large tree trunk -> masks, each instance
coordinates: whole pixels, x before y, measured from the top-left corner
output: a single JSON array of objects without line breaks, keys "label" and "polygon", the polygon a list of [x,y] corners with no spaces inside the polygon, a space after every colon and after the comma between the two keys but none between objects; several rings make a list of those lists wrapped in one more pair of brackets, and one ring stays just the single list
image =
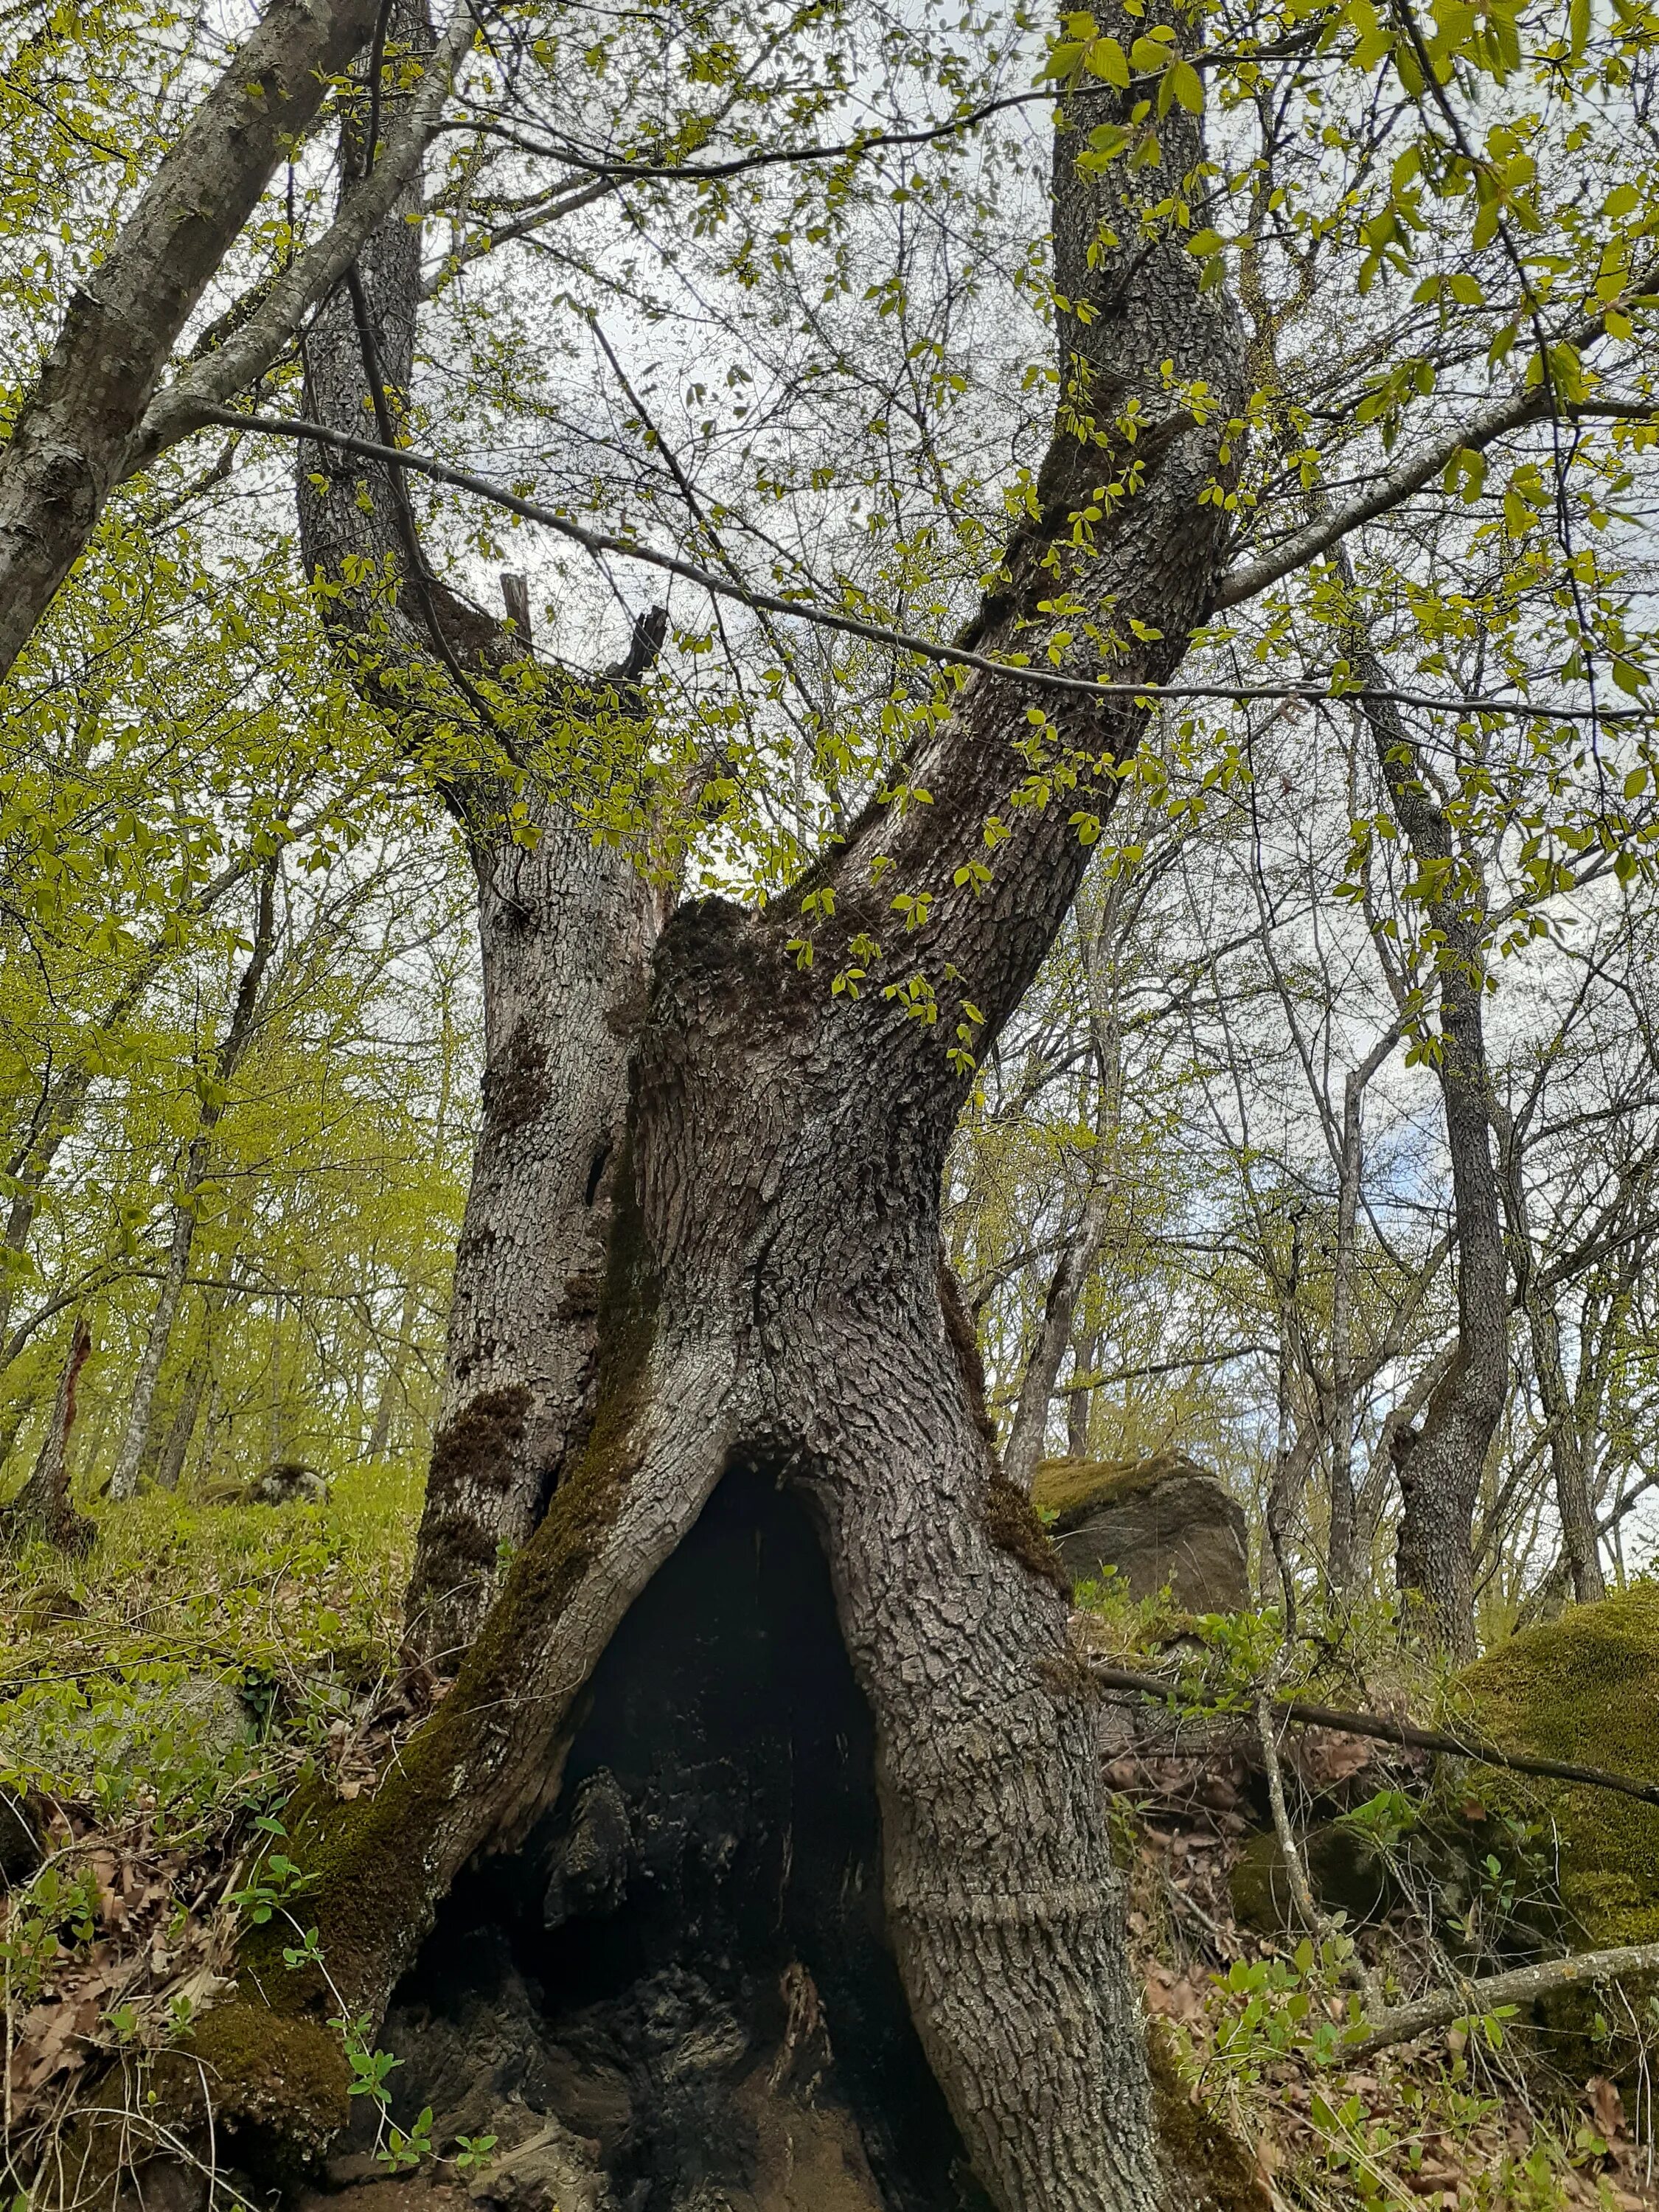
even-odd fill
[{"label": "large tree trunk", "polygon": [[[276,1965],[286,1929],[252,1934],[237,1996],[199,2023],[195,2057],[219,2071],[219,2124],[236,2134],[275,2124],[292,2143],[323,2141],[346,2116],[346,2065],[328,2021],[343,2012],[374,2027],[461,1869],[518,1849],[559,1793],[606,1646],[696,1525],[727,1471],[750,1468],[799,1504],[823,1548],[841,1641],[872,1728],[883,1924],[920,2044],[981,2181],[1001,2212],[1150,2212],[1180,2200],[1164,2175],[1099,1782],[1090,1680],[1068,1649],[1065,1577],[1026,1502],[996,1468],[973,1386],[974,1352],[941,1306],[938,1214],[944,1157],[965,1086],[945,1050],[957,1030],[997,1035],[1052,941],[1089,858],[1069,818],[1077,806],[1108,815],[1144,717],[1127,699],[1066,701],[1041,744],[1079,778],[1061,803],[1007,804],[1036,763],[1023,682],[975,672],[902,768],[929,805],[872,805],[826,860],[760,915],[708,900],[677,914],[656,946],[647,1012],[616,1026],[632,1034],[626,1144],[616,1146],[609,1073],[582,1087],[554,1064],[598,1049],[617,988],[604,947],[623,942],[630,975],[647,932],[633,878],[566,889],[581,855],[550,836],[513,881],[482,867],[495,1085],[462,1254],[453,1371],[483,1334],[467,1316],[532,1297],[540,1327],[593,1348],[596,1382],[563,1426],[557,1480],[445,1698],[371,1798],[295,1809],[288,1850],[316,1879],[302,1909],[319,1931],[326,1972]],[[1202,292],[1183,238],[1144,219],[1126,167],[1079,175],[1067,134],[1055,156],[1055,283],[1062,297],[1063,401],[1038,500],[972,633],[985,651],[1043,653],[1068,591],[1090,611],[1059,663],[1092,674],[1097,622],[1124,637],[1108,672],[1137,684],[1165,680],[1208,605],[1219,561],[1225,446],[1243,402],[1237,337],[1224,297]],[[889,937],[894,890],[929,890],[933,906],[860,995],[830,992],[830,975],[873,961],[854,938]],[[576,1316],[561,1219],[584,1257],[599,1240],[593,1200],[608,1173],[616,1184],[598,1312]],[[1149,202],[1202,158],[1198,125],[1177,108],[1160,125],[1164,167],[1144,179]],[[496,1498],[441,1481],[438,1493],[475,1543],[503,1525]],[[546,1342],[519,1335],[516,1365],[489,1371],[490,1389],[524,1389],[551,1370]],[[957,870],[996,811],[1008,824],[982,897]],[[797,961],[802,895],[829,888],[815,966]],[[1164,365],[1213,394],[1217,410],[1169,411]],[[1072,100],[1074,126],[1122,119],[1127,100],[1107,91]],[[1130,450],[1111,413],[1131,397],[1158,424]],[[584,939],[558,934],[555,901],[586,902]],[[538,1457],[506,1436],[506,1479]],[[527,1241],[489,1257],[518,1209]]]},{"label": "large tree trunk", "polygon": [[[534,773],[537,732],[515,726],[508,742],[533,768],[529,784],[516,789],[489,703],[473,689],[473,757],[443,763],[440,789],[465,833],[477,879],[485,1018],[483,1109],[453,1279],[444,1385],[407,1611],[410,1650],[439,1672],[453,1672],[498,1586],[501,1566],[530,1534],[592,1409],[598,1299],[625,1103],[628,1046],[641,1017],[658,915],[653,895],[626,853],[599,841]],[[412,750],[423,732],[421,693],[464,666],[480,684],[530,659],[529,641],[457,597],[428,568],[407,501],[384,470],[345,465],[321,449],[303,450],[297,492],[307,567],[332,589],[329,617],[370,696],[408,726]],[[356,276],[319,312],[307,340],[308,400],[318,421],[356,430],[369,399],[385,425],[404,406],[412,374],[422,252],[417,188],[364,249]],[[542,669],[549,723],[618,707],[613,684],[641,672],[629,665],[584,701],[559,669]],[[418,44],[425,31],[415,10],[397,9],[393,30]],[[362,153],[347,137],[341,197],[352,192]],[[341,586],[365,561],[380,582],[379,593]]]}]

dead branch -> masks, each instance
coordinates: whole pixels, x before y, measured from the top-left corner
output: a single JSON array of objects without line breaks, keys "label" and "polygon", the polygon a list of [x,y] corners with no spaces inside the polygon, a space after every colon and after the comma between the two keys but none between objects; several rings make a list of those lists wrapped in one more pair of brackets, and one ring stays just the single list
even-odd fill
[{"label": "dead branch", "polygon": [[1362,2037],[1344,2047],[1344,2059],[1359,2059],[1462,2020],[1486,2014],[1501,2005],[1525,2002],[1556,1990],[1659,1972],[1659,1942],[1621,1947],[1551,1960],[1471,1981],[1460,1978],[1449,1989],[1379,2014]]},{"label": "dead branch", "polygon": [[[1659,1806],[1659,1784],[1589,1766],[1507,1751],[1479,1737],[1423,1728],[1413,1723],[1382,1714],[1334,1709],[1292,1698],[1277,1708],[1284,1720],[1293,1725],[1318,1728],[1399,1744],[1406,1747],[1447,1753],[1506,1770],[1611,1790]],[[1201,1692],[1182,1692],[1168,1678],[1090,1662],[1094,1678],[1101,1686],[1166,1700],[1180,1696],[1194,1705],[1218,1711],[1225,1709],[1223,1698]]]}]

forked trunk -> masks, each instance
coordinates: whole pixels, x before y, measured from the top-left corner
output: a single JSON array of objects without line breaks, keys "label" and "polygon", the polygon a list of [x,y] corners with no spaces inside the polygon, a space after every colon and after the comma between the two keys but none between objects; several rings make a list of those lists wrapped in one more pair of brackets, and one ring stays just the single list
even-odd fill
[{"label": "forked trunk", "polygon": [[[482,867],[492,1005],[486,1128],[463,1248],[451,1366],[493,1356],[477,1310],[568,1331],[605,1176],[616,1176],[603,1287],[577,1338],[596,1348],[592,1395],[565,1428],[556,1482],[445,1697],[368,1798],[293,1808],[287,1853],[314,1879],[301,1907],[324,1962],[283,1967],[292,1933],[275,1922],[245,1944],[239,1993],[200,2021],[176,2109],[200,2105],[199,2062],[218,2082],[220,2138],[318,2147],[349,2118],[341,2014],[372,2035],[450,1891],[504,1900],[550,1822],[567,1841],[546,1885],[545,1925],[564,1924],[578,1893],[599,1918],[587,1964],[627,1958],[653,1925],[629,1891],[629,1800],[592,1740],[611,1705],[611,1652],[632,1651],[639,1712],[677,1699],[721,1631],[724,1583],[712,1578],[677,1646],[643,1633],[725,1476],[781,1491],[822,1548],[837,1635],[866,1734],[881,1903],[869,1909],[927,2081],[999,2212],[1152,2212],[1183,2200],[1160,2171],[1148,2075],[1099,1784],[1090,1676],[1069,1652],[1066,1579],[1028,1504],[995,1467],[974,1389],[972,1337],[942,1305],[938,1217],[944,1156],[967,1083],[961,1057],[999,1034],[1052,942],[1090,857],[1076,813],[1109,814],[1145,717],[1129,697],[1054,696],[1039,732],[1025,681],[975,671],[914,746],[897,778],[915,799],[874,802],[805,878],[759,914],[708,901],[680,910],[656,945],[647,1012],[623,1018],[642,890],[596,888],[580,940],[553,926],[584,849],[552,834],[508,876]],[[984,651],[1150,685],[1165,680],[1211,604],[1244,402],[1237,337],[1224,297],[1200,290],[1198,263],[1150,206],[1202,160],[1197,122],[1177,107],[1161,123],[1162,171],[1076,167],[1091,125],[1126,121],[1133,96],[1077,96],[1055,158],[1055,260],[1064,345],[1060,418],[1031,504],[970,635]],[[779,1925],[801,1882],[845,1905],[848,1869],[809,1862],[818,1831],[804,1813],[781,1858]],[[687,1841],[704,1869],[743,1870],[756,1808],[727,1788],[730,1812]],[[625,1146],[600,1148],[623,1035],[583,1090],[574,1062],[600,1051],[610,1018],[631,1036]],[[494,1464],[514,1494],[524,1455],[508,1421],[495,1459],[479,1452],[467,1528],[476,1545],[503,1525],[483,1492]],[[870,2022],[831,2007],[830,2038],[856,2054]],[[769,1686],[759,1674],[725,1723],[734,1743]],[[689,1912],[670,1923],[677,1946],[714,1940]],[[427,1530],[464,1492],[440,1476]],[[544,1352],[523,1336],[514,1390]],[[355,483],[329,509],[355,532]],[[584,1209],[574,1260],[556,1224]],[[890,2191],[890,2208],[951,2202]]]},{"label": "forked trunk", "polygon": [[[269,2026],[295,2076],[314,2079],[337,2047],[319,2022],[345,2005],[378,2019],[449,1886],[474,1852],[516,1850],[556,1800],[586,1686],[623,1617],[695,1525],[728,1470],[757,1468],[800,1504],[823,1550],[841,1638],[872,1725],[884,1925],[915,2029],[978,2175],[1007,2212],[1149,2212],[1170,2201],[1159,2173],[1146,2061],[1097,1778],[1092,1698],[1066,1642],[1065,1579],[1030,1508],[998,1472],[939,1302],[937,1194],[956,1081],[901,1012],[832,1001],[783,954],[779,931],[711,903],[678,916],[663,945],[653,1014],[639,1052],[631,1132],[601,1322],[598,1407],[586,1447],[514,1566],[449,1696],[374,1799],[294,1824],[291,1855],[325,1878],[303,1908],[319,1928],[329,1984],[248,1955],[244,1982],[299,2015]],[[233,2003],[202,2021],[196,2048],[210,2065],[241,2056],[246,2007]],[[343,2118],[343,2066],[327,2097],[284,2122],[301,2139]],[[227,2104],[223,2126],[259,2117]]]}]

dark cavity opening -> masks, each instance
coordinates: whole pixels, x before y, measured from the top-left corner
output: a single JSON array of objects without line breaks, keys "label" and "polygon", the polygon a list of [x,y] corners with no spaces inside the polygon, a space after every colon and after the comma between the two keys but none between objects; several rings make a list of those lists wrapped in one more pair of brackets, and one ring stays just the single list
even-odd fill
[{"label": "dark cavity opening", "polygon": [[985,2204],[909,2018],[884,1921],[872,1723],[842,1646],[824,1559],[802,1508],[767,1477],[742,1468],[727,1474],[688,1538],[633,1607],[592,1678],[556,1804],[521,1852],[464,1875],[395,2002],[383,2040],[405,2063],[392,2078],[398,2120],[434,2107],[434,2140],[495,2132],[502,2203],[592,2212],[978,2212]]},{"label": "dark cavity opening", "polygon": [[595,1202],[610,1153],[609,1140],[605,1140],[598,1146],[592,1158],[585,1191],[585,1205],[591,1209]]}]

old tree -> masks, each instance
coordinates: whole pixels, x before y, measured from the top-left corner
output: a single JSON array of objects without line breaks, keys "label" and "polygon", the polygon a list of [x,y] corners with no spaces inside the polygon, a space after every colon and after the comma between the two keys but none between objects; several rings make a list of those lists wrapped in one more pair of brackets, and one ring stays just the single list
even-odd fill
[{"label": "old tree", "polygon": [[[487,1071],[407,1631],[413,1692],[431,1707],[378,1788],[289,1813],[292,1905],[244,1940],[234,1984],[155,2076],[156,2157],[289,2175],[343,2130],[388,2010],[500,2004],[503,1930],[540,1976],[564,2119],[588,2134],[594,2049],[632,2075],[632,2169],[690,2207],[737,2123],[684,2087],[692,2049],[750,2033],[763,2103],[815,2038],[885,2203],[1100,2212],[1198,2201],[1203,2162],[1161,2126],[1125,1948],[1086,1673],[1071,1655],[1065,1583],[1022,1489],[1001,1472],[972,1328],[940,1256],[940,1187],[975,1070],[1020,1006],[1130,784],[1158,796],[1142,745],[1160,713],[1211,784],[1249,764],[1227,733],[1226,702],[1346,699],[1373,734],[1386,803],[1355,820],[1347,882],[1403,838],[1418,871],[1396,1030],[1437,1070],[1457,1194],[1459,1332],[1418,1432],[1402,1447],[1402,1570],[1453,1647],[1468,1639],[1475,1480],[1499,1418],[1506,1291],[1481,1012],[1492,948],[1523,939],[1571,857],[1639,849],[1642,645],[1618,580],[1619,504],[1644,447],[1654,216],[1624,167],[1645,128],[1650,25],[1635,11],[1402,5],[1068,14],[1042,49],[996,44],[1001,78],[893,82],[934,96],[908,137],[967,142],[999,107],[1054,118],[1046,263],[1016,253],[978,278],[1048,315],[1030,465],[979,464],[1006,517],[920,614],[848,558],[836,587],[756,580],[770,540],[737,493],[702,494],[657,431],[576,280],[606,265],[590,237],[560,258],[560,225],[596,205],[686,252],[728,217],[732,180],[775,164],[835,181],[801,186],[793,219],[866,254],[860,180],[901,128],[835,137],[834,9],[638,30],[637,76],[605,132],[567,123],[605,27],[579,9],[459,12],[446,28],[420,11],[277,4],[192,108],[51,337],[0,457],[0,647],[15,683],[48,682],[53,601],[124,486],[210,425],[295,461],[298,537],[317,620],[411,782],[436,793],[465,841],[485,974]],[[681,895],[688,849],[708,836],[736,879],[742,780],[708,720],[676,738],[658,659],[708,642],[644,611],[604,673],[544,653],[516,579],[504,619],[468,590],[489,525],[450,528],[423,484],[522,514],[615,562],[649,561],[758,623],[744,650],[790,660],[779,632],[851,635],[884,657],[881,750],[802,828],[761,899]],[[430,457],[422,327],[461,275],[516,235],[573,275],[684,550],[626,518],[592,525]],[[332,202],[296,219],[293,179],[313,131]],[[763,134],[734,91],[779,64]],[[717,274],[765,300],[746,247]]]}]

